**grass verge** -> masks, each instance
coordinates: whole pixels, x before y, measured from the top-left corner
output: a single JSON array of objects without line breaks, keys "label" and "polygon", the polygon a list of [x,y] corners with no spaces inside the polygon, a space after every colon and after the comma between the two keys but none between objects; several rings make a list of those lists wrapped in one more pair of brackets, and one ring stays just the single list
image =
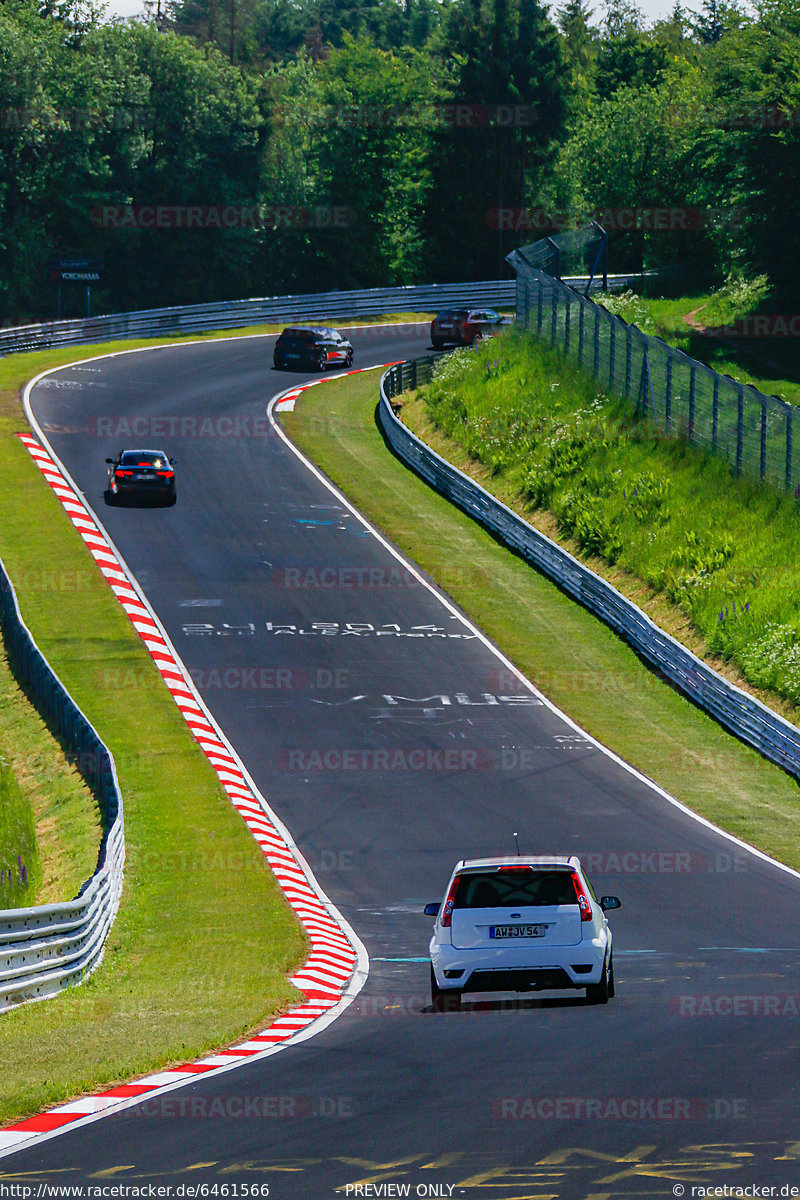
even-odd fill
[{"label": "grass verge", "polygon": [[33,812],[17,781],[5,755],[0,752],[0,908],[26,907],[34,903],[41,875],[41,865],[36,841]]},{"label": "grass verge", "polygon": [[[800,868],[800,796],[794,780],[722,730],[720,726],[650,672],[620,638],[417,478],[387,448],[375,422],[378,374],[372,372],[312,389],[301,397],[296,413],[281,414],[282,424],[290,436],[379,528],[446,590],[504,652],[561,708],[597,738],[703,816],[785,862]],[[457,462],[466,455],[456,447],[452,460]]]},{"label": "grass verge", "polygon": [[753,312],[758,306],[758,297],[745,295],[737,302],[736,289],[724,288],[717,292],[677,298],[645,298],[628,293],[620,297],[610,296],[607,306],[647,333],[657,336],[697,360],[705,363],[721,374],[728,374],[743,383],[752,385],[766,394],[778,396],[789,403],[800,406],[800,346],[796,337],[734,337],[730,330],[721,329],[721,336],[693,328],[687,317],[698,325],[714,329],[730,325]]},{"label": "grass verge", "polygon": [[[0,653],[0,798],[0,908],[15,908],[72,899],[96,867],[101,835],[101,818],[95,799],[82,777],[67,760],[45,723],[17,684],[5,656]],[[25,866],[25,882],[20,881],[21,866]]]},{"label": "grass verge", "polygon": [[[70,1098],[209,1051],[258,1028],[300,996],[285,977],[306,955],[305,937],[249,832],[230,804],[141,643],[58,502],[14,434],[25,427],[18,389],[27,378],[48,367],[135,345],[164,343],[159,341],[52,350],[0,360],[0,494],[15,500],[0,507],[0,554],[17,589],[22,614],[44,654],[115,755],[126,812],[127,865],[122,905],[108,940],[103,965],[81,986],[50,1000],[0,1014],[0,1121],[8,1121]],[[12,729],[3,751],[23,753],[23,739]]]}]

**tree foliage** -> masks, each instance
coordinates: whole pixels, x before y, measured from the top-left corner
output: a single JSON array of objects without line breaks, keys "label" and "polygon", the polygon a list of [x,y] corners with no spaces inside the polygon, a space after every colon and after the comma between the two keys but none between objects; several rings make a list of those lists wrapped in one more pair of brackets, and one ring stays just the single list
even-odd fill
[{"label": "tree foliage", "polygon": [[[0,6],[0,317],[6,321],[53,316],[56,293],[44,274],[48,257],[100,257],[107,279],[93,306],[108,310],[279,292],[441,279],[497,277],[511,247],[536,236],[524,214],[552,212],[555,227],[603,212],[612,233],[612,266],[689,263],[698,279],[722,279],[734,270],[767,275],[789,305],[797,303],[800,148],[800,0],[759,0],[751,12],[728,0],[705,0],[694,17],[677,5],[669,18],[648,24],[632,0],[565,0],[553,17],[540,0],[162,0],[148,21],[108,21],[90,0],[5,0]],[[238,212],[253,217],[236,224],[139,223],[118,218],[136,210]],[[615,212],[686,211],[671,230],[617,230]],[[64,289],[66,312],[82,310],[84,296]]]}]

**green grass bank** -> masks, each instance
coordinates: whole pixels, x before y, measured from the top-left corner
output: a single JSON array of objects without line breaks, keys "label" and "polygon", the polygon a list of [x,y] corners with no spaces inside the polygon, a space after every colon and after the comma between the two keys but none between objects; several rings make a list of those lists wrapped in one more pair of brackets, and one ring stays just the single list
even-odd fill
[{"label": "green grass bank", "polygon": [[628,292],[621,295],[609,294],[601,303],[647,333],[656,336],[721,373],[730,375],[742,383],[751,384],[767,395],[776,395],[791,404],[800,405],[800,341],[795,337],[782,336],[766,337],[736,336],[736,322],[760,312],[773,312],[777,305],[766,296],[765,281],[732,280],[716,291],[675,298],[652,298]]},{"label": "green grass bank", "polygon": [[723,459],[699,452],[682,440],[663,437],[646,421],[634,417],[624,403],[600,393],[597,383],[530,338],[515,336],[471,354],[457,352],[440,365],[435,382],[423,392],[425,415],[435,428],[489,474],[492,488],[530,513],[548,514],[561,537],[570,538],[578,550],[635,581],[655,603],[674,607],[674,620],[687,626],[704,656],[728,664],[751,686],[773,694],[772,698],[792,720],[800,703],[800,599],[797,562],[800,549],[800,509],[793,497],[734,476]]},{"label": "green grass bank", "polygon": [[71,899],[95,869],[101,837],[101,819],[95,799],[81,776],[71,765],[41,717],[17,684],[5,656],[0,652],[0,908],[17,908]]}]

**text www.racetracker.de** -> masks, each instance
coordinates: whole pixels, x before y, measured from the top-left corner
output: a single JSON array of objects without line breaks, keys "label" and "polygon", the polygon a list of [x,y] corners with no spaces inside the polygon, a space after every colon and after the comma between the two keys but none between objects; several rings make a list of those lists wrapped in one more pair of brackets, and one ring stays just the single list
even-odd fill
[{"label": "text www.racetracker.de", "polygon": [[157,1200],[203,1200],[207,1197],[228,1200],[261,1200],[270,1196],[270,1186],[265,1183],[246,1184],[239,1183],[210,1184],[201,1182],[172,1185],[147,1184],[137,1185],[131,1184],[63,1185],[40,1182],[35,1185],[18,1183],[10,1184],[0,1183],[0,1200],[56,1200],[67,1198],[74,1200]]}]

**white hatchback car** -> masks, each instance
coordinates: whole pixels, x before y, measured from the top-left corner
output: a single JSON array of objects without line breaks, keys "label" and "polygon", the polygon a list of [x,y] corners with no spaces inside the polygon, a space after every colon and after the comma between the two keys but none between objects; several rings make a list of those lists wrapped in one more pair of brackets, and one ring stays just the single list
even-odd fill
[{"label": "white hatchback car", "polygon": [[577,857],[515,856],[460,861],[455,867],[443,901],[427,904],[424,913],[437,916],[430,945],[432,1004],[437,1011],[459,1009],[462,993],[585,988],[588,1003],[606,1003],[614,994],[612,936],[604,911],[621,907],[619,898],[610,895],[597,899]]}]

